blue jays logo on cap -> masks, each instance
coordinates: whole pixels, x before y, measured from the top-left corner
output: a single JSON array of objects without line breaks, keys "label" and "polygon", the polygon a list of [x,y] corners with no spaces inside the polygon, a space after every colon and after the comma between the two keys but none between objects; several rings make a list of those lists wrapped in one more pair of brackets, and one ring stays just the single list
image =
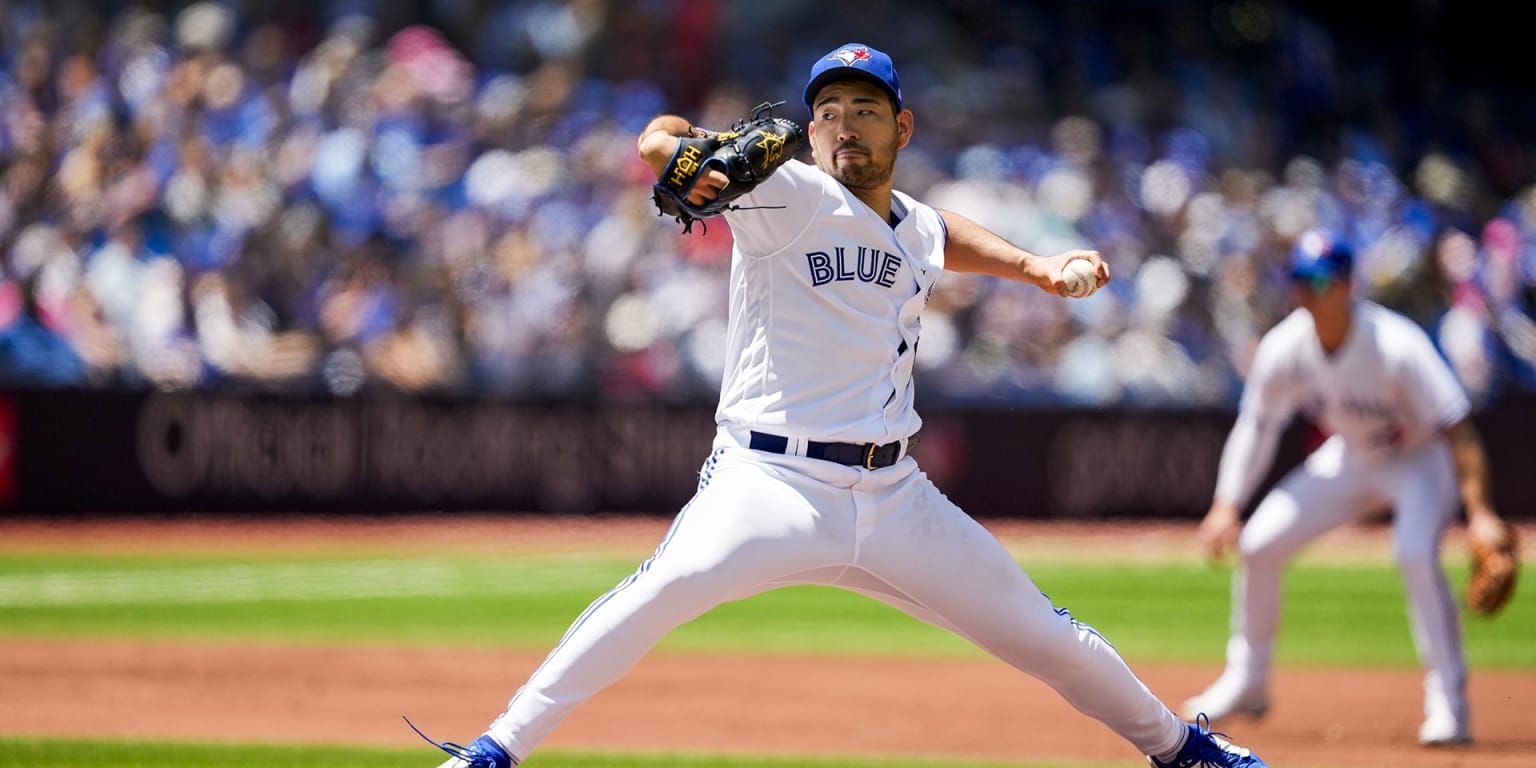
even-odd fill
[{"label": "blue jays logo on cap", "polygon": [[832,53],[827,59],[835,59],[842,62],[846,66],[851,66],[857,61],[868,61],[871,57],[868,48],[863,46],[842,49]]},{"label": "blue jays logo on cap", "polygon": [[808,109],[813,109],[812,100],[820,89],[830,82],[846,79],[865,79],[880,85],[889,93],[897,110],[902,110],[900,82],[893,63],[888,55],[872,47],[859,43],[848,43],[834,50],[818,60],[812,67],[803,98]]},{"label": "blue jays logo on cap", "polygon": [[1353,251],[1346,241],[1336,233],[1320,228],[1314,228],[1303,233],[1298,237],[1292,250],[1291,271],[1292,280],[1309,281],[1316,287],[1321,287],[1334,280],[1347,280],[1353,273]]}]

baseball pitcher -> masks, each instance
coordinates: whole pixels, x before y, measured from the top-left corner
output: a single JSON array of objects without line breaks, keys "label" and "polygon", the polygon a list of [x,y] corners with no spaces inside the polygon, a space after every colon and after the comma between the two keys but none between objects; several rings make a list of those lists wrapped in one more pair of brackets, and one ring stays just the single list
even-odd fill
[{"label": "baseball pitcher", "polygon": [[[826,584],[871,597],[955,633],[1052,687],[1083,714],[1099,720],[1160,766],[1262,767],[1264,762],[1196,724],[1185,723],[1149,691],[1101,634],[1050,603],[997,539],[944,497],[910,455],[922,422],[914,409],[913,367],[929,292],[945,270],[983,273],[1034,284],[1050,295],[1085,295],[1109,282],[1109,270],[1095,251],[1073,251],[1047,258],[1028,253],[958,214],[934,209],[893,188],[893,165],[915,131],[894,64],[886,54],[866,45],[848,43],[814,61],[802,97],[812,117],[805,132],[766,105],[729,130],[705,130],[676,115],[655,118],[639,137],[639,153],[657,174],[656,204],[689,228],[700,219],[723,215],[735,237],[729,287],[728,361],[717,409],[718,430],[695,491],[652,556],[636,572],[591,604],[483,734],[467,746],[440,744],[453,755],[444,768],[506,768],[527,757],[573,709],[618,679],[669,631],[720,604],[789,585]],[[1096,279],[1079,290],[1068,265],[1086,261]],[[790,159],[807,140],[814,165]]]}]

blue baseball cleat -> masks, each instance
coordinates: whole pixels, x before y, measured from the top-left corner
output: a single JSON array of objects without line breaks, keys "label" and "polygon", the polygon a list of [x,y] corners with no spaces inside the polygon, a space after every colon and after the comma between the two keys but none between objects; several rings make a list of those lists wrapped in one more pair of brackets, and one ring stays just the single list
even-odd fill
[{"label": "blue baseball cleat", "polygon": [[407,724],[420,736],[429,743],[452,756],[437,768],[512,768],[518,764],[502,747],[486,735],[482,735],[466,746],[448,742],[438,742],[428,737],[406,718]]},{"label": "blue baseball cleat", "polygon": [[1196,723],[1188,724],[1189,732],[1184,745],[1172,762],[1165,762],[1149,757],[1150,764],[1155,768],[1268,768],[1266,763],[1248,750],[1234,745],[1225,740],[1225,734],[1209,731],[1209,719],[1202,713],[1196,717]]}]

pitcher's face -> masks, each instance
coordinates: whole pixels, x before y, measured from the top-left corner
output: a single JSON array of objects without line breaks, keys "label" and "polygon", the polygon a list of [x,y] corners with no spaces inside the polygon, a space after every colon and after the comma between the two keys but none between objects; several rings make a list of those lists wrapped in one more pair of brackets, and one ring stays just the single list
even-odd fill
[{"label": "pitcher's face", "polygon": [[813,156],[819,168],[851,189],[879,188],[891,184],[897,154],[910,140],[912,125],[911,111],[895,112],[893,103],[886,92],[875,84],[858,80],[839,80],[824,86],[815,97],[810,133]]}]

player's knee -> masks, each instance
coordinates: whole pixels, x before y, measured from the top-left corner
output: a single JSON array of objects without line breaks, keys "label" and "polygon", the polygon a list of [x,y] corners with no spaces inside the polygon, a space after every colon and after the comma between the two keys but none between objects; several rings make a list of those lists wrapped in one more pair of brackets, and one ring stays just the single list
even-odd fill
[{"label": "player's knee", "polygon": [[1279,545],[1279,541],[1273,537],[1262,537],[1250,534],[1246,529],[1238,540],[1238,553],[1245,566],[1251,570],[1273,570],[1283,568],[1290,555],[1290,551]]},{"label": "player's knee", "polygon": [[1058,621],[1040,625],[1030,638],[1032,646],[1031,654],[1038,662],[1041,667],[1064,672],[1097,664],[1102,652],[1109,644],[1096,629],[1075,619],[1068,613],[1058,613]]},{"label": "player's knee", "polygon": [[1438,553],[1434,550],[1421,547],[1414,547],[1396,546],[1394,550],[1394,558],[1401,570],[1406,574],[1419,575],[1432,574],[1440,568]]}]

